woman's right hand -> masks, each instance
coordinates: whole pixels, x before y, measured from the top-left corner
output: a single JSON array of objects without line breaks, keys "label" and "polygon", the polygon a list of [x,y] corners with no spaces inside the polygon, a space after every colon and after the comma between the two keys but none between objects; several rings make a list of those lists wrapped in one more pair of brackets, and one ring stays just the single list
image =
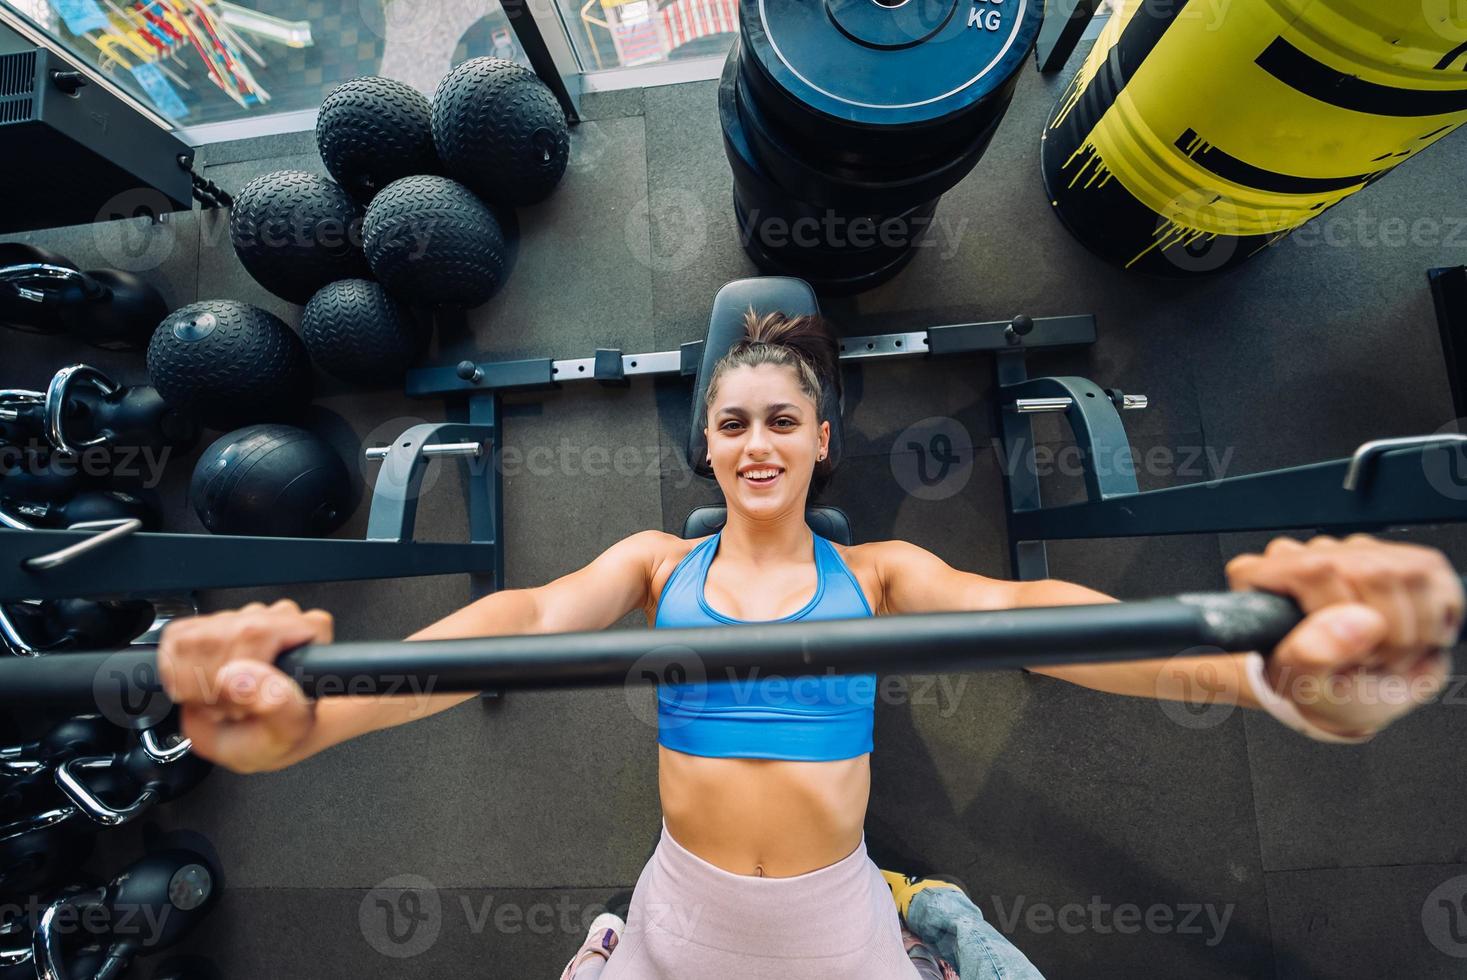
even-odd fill
[{"label": "woman's right hand", "polygon": [[304,644],[330,644],[334,636],[332,615],[319,609],[303,612],[293,600],[282,600],[269,606],[256,602],[236,610],[183,619],[171,623],[163,632],[158,653],[160,678],[167,695],[181,708],[182,734],[193,741],[192,750],[200,756],[240,774],[282,769],[291,763],[294,751],[311,735],[316,723],[315,705],[293,679],[272,665],[279,654]]}]

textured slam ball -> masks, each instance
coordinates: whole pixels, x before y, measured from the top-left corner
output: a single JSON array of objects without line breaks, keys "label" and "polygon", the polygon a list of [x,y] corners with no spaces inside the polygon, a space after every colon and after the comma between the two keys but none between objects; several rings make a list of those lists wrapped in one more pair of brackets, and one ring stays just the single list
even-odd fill
[{"label": "textured slam ball", "polygon": [[377,76],[367,76],[349,80],[333,90],[321,104],[316,129],[317,143],[326,168],[345,191],[364,204],[389,183],[402,177],[439,171],[432,136],[430,103],[422,94],[404,83]]},{"label": "textured slam ball", "polygon": [[421,352],[427,339],[427,333],[411,309],[392,299],[379,284],[363,280],[342,280],[321,289],[305,307],[301,327],[302,338],[313,361],[324,371],[344,381],[367,385],[398,381]]},{"label": "textured slam ball", "polygon": [[367,211],[364,227],[366,252],[374,276],[398,299],[415,305],[475,307],[488,300],[499,288],[505,269],[505,237],[491,209],[463,185],[439,176],[414,176],[395,181],[376,196]]},{"label": "textured slam ball", "polygon": [[508,60],[484,57],[469,60],[452,71],[437,88],[432,105],[432,130],[438,153],[447,171],[483,197],[516,206],[536,203],[550,194],[565,172],[569,155],[568,125],[562,108],[547,86],[529,69]]},{"label": "textured slam ball", "polygon": [[342,525],[348,516],[350,480],[345,464],[329,445],[309,431],[288,425],[266,424],[243,427],[220,438],[204,451],[194,471],[190,486],[190,501],[203,524],[215,534],[314,537],[328,535]]},{"label": "textured slam ball", "polygon": [[194,303],[172,313],[156,329],[146,353],[150,381],[170,406],[193,415],[212,428],[226,429],[253,422],[286,420],[296,417],[311,400],[312,382],[309,358],[301,340],[281,319],[259,308],[235,301],[219,300]]},{"label": "textured slam ball", "polygon": [[251,276],[270,292],[293,303],[304,304],[322,286],[339,279],[363,276],[365,271],[360,245],[359,207],[344,190],[323,177],[299,171],[279,171],[255,178],[236,196],[230,219],[230,235],[236,254]]}]

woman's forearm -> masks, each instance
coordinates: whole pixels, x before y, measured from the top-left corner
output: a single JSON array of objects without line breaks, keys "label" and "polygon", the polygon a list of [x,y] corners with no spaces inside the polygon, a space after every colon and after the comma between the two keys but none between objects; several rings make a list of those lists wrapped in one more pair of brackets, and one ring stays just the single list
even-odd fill
[{"label": "woman's forearm", "polygon": [[[1031,672],[1045,674],[1097,690],[1121,695],[1204,704],[1230,703],[1252,708],[1260,707],[1243,672],[1243,653],[1219,653],[1215,654],[1032,668]],[[1103,593],[1072,583],[1052,580],[1016,584],[1017,606],[1038,607],[1104,603],[1118,601]]]},{"label": "woman's forearm", "polygon": [[[341,743],[370,732],[408,723],[441,712],[476,697],[474,693],[433,694],[431,680],[422,689],[402,691],[389,696],[336,696],[319,699],[315,704],[316,721],[309,735],[273,768],[285,768]],[[521,634],[541,632],[539,611],[534,590],[504,590],[484,597],[408,637],[410,641]]]},{"label": "woman's forearm", "polygon": [[411,722],[448,709],[476,696],[472,693],[429,695],[418,693],[378,697],[348,696],[334,696],[321,699],[315,704],[316,720],[309,736],[270,769],[284,769],[339,744],[370,732]]}]

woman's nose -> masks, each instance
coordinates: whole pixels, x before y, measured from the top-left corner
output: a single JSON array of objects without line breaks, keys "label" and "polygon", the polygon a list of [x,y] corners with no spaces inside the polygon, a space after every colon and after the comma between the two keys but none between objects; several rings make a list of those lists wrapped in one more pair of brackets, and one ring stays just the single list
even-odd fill
[{"label": "woman's nose", "polygon": [[763,425],[755,425],[750,427],[748,440],[745,448],[750,451],[767,451],[771,445],[768,435],[768,431]]}]

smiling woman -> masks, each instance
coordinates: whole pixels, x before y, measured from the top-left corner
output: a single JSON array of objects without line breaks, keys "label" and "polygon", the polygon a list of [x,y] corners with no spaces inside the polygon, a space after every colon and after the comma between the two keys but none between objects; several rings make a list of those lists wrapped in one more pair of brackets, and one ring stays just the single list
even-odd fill
[{"label": "smiling woman", "polygon": [[[708,464],[717,475],[714,454],[737,452],[752,432],[771,440],[768,459],[755,454],[732,467],[733,483],[719,483],[726,496],[744,486],[772,489],[786,473],[786,464],[804,462],[801,446],[810,449],[809,465],[790,474],[791,479],[783,482],[815,498],[829,481],[832,467],[827,463],[830,425],[819,416],[829,395],[838,407],[842,399],[838,342],[832,329],[817,315],[787,316],[779,311],[758,315],[750,308],[745,319],[745,339],[734,346],[715,366],[707,391],[705,413],[711,424],[706,431],[709,450]],[[754,372],[740,387],[748,398],[719,400],[722,380],[739,368]],[[788,390],[788,370],[793,370],[802,399],[795,403],[779,396]]]},{"label": "smiling woman", "polygon": [[[921,958],[902,931],[904,921],[966,980],[1034,980],[1039,972],[960,891],[936,881],[880,871],[867,852],[864,827],[871,787],[875,686],[871,675],[822,674],[806,646],[799,676],[723,678],[695,656],[679,676],[662,673],[658,693],[658,781],[663,823],[660,843],[638,878],[625,918],[601,917],[562,975],[565,980],[685,980],[800,976],[812,980],[915,980]],[[690,458],[722,488],[727,516],[687,538],[650,529],[625,537],[586,566],[538,587],[496,591],[415,634],[415,640],[603,631],[638,608],[671,645],[681,629],[781,621],[830,635],[908,614],[1099,604],[1114,600],[1084,586],[1055,580],[1002,581],[957,569],[911,541],[891,540],[852,544],[818,532],[806,504],[842,453],[838,340],[831,329],[784,279],[780,313],[744,314],[745,299],[715,305],[690,434]],[[1239,556],[1226,568],[1232,587],[1292,597],[1306,615],[1264,660],[1256,654],[1237,652],[1036,667],[1038,673],[1110,693],[1199,704],[1259,708],[1319,741],[1362,742],[1443,689],[1462,617],[1463,587],[1439,551],[1360,537],[1275,540],[1262,555]],[[164,633],[156,661],[165,690],[182,708],[183,729],[199,755],[244,773],[285,768],[348,739],[450,708],[473,695],[441,692],[426,700],[340,696],[315,702],[273,662],[283,650],[332,641],[331,617],[284,602],[176,622]],[[1295,678],[1332,683],[1326,704]]]}]

